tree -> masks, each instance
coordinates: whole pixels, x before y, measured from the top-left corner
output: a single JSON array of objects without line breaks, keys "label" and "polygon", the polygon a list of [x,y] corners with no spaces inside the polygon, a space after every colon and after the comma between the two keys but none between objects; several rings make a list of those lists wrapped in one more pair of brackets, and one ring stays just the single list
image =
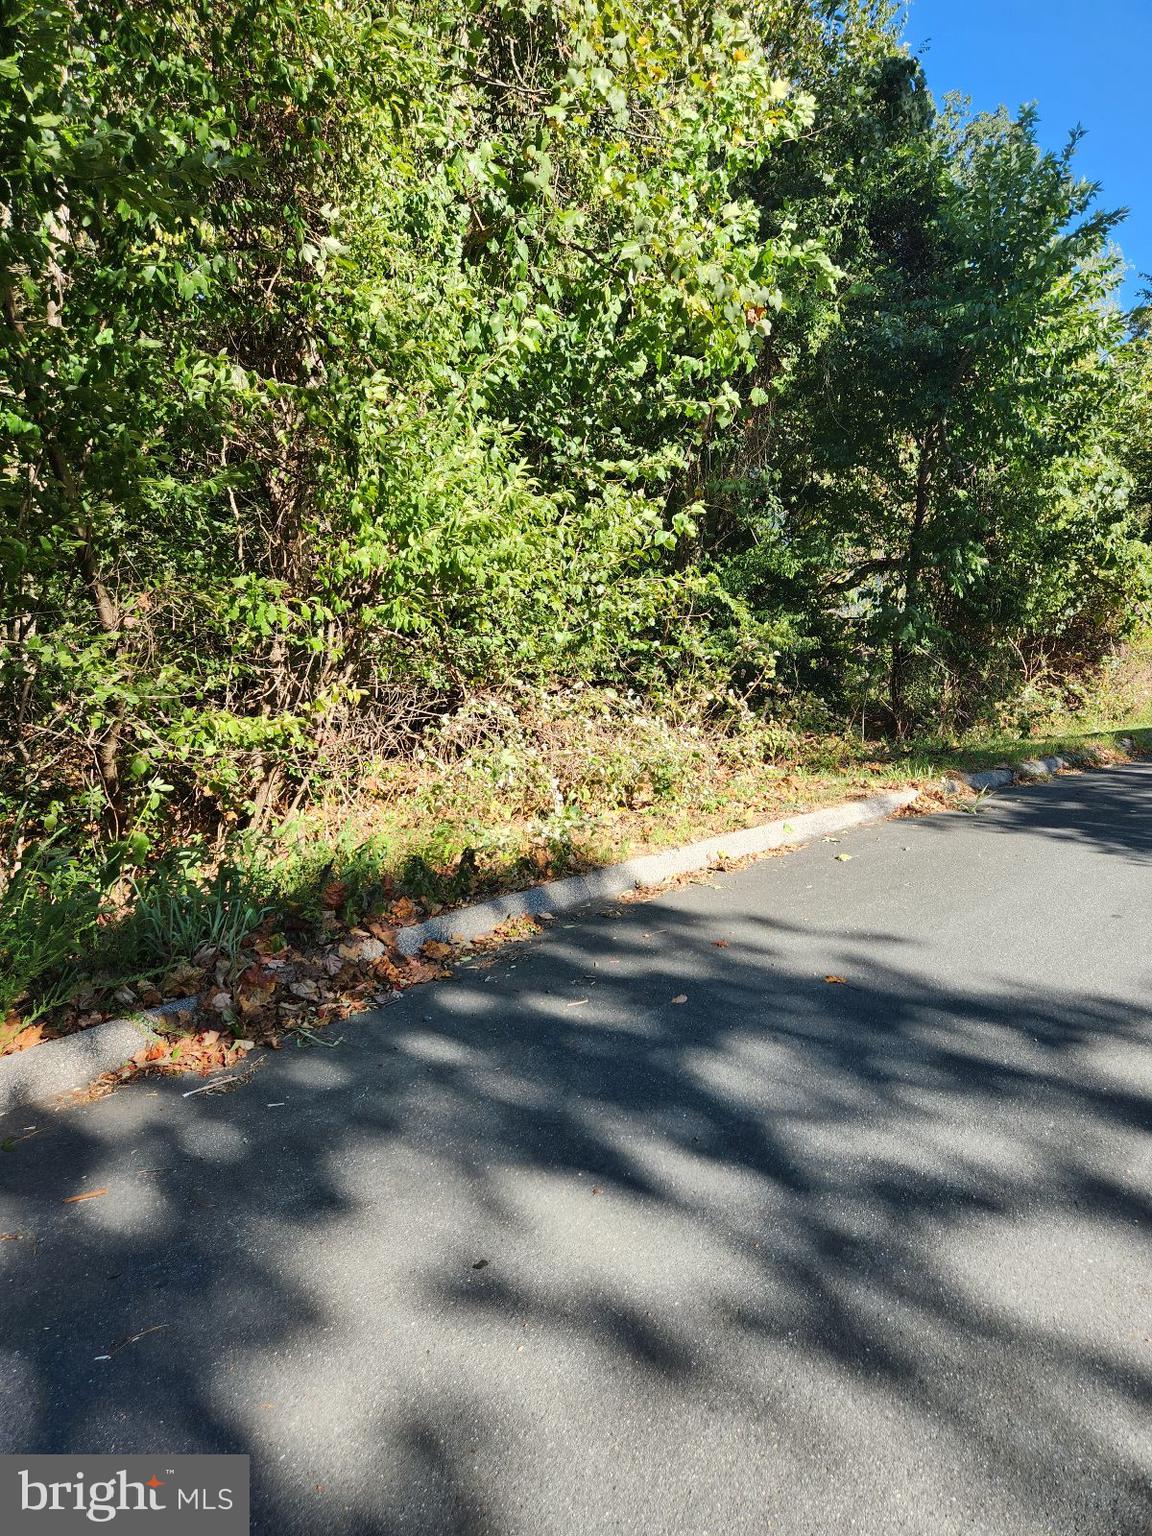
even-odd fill
[{"label": "tree", "polygon": [[1119,216],[1093,210],[1096,189],[1074,175],[1075,136],[1058,156],[1039,149],[1032,112],[962,120],[953,113],[897,139],[866,191],[866,229],[835,328],[789,382],[773,445],[779,483],[770,511],[767,573],[792,565],[788,596],[805,589],[808,618],[824,660],[855,652],[870,687],[885,668],[888,717],[900,731],[947,703],[956,716],[979,714],[985,684],[1021,672],[1022,650],[1044,644],[1053,654],[1084,608],[1115,612],[1139,575],[1116,436],[1115,406],[1124,382],[1116,361],[1124,324],[1112,300],[1118,269],[1108,243]]}]

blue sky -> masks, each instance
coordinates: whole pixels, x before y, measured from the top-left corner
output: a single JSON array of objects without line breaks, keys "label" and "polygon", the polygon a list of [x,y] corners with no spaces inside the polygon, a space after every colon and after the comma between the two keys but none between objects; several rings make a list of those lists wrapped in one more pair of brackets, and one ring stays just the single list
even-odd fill
[{"label": "blue sky", "polygon": [[1102,183],[1101,204],[1131,210],[1117,236],[1131,267],[1122,297],[1133,303],[1142,285],[1138,273],[1152,271],[1152,0],[935,0],[909,0],[906,39],[923,60],[929,86],[938,100],[951,90],[965,93],[978,111],[1036,101],[1040,112],[1040,136],[1046,147],[1059,148],[1077,122],[1087,130],[1076,160],[1083,175]]}]

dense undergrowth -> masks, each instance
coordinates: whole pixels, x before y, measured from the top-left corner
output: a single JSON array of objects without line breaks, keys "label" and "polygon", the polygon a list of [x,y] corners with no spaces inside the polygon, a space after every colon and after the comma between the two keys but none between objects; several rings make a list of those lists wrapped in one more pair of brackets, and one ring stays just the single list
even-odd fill
[{"label": "dense undergrowth", "polygon": [[933,100],[890,0],[637,3],[621,0],[177,0],[13,0],[0,24],[0,1013],[54,1010],[92,979],[143,975],[196,948],[228,949],[272,910],[305,929],[334,888],[348,917],[397,892],[434,905],[829,795],[876,775],[911,776],[974,742],[1034,736],[1085,710],[1148,611],[1152,368],[1146,311],[1119,307],[1118,219],[1075,172],[1075,135],[1061,154],[1041,149],[1034,113],[981,115]]}]

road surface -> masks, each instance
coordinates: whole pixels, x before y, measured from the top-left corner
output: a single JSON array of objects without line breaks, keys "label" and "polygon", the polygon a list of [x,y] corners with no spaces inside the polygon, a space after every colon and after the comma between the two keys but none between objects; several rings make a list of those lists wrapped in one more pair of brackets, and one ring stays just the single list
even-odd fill
[{"label": "road surface", "polygon": [[[596,1533],[923,1536],[1146,1536],[1152,1529],[1152,765],[1008,792],[970,814],[899,820],[632,904],[557,922],[551,935],[336,1030],[337,1049],[284,1050],[232,1093],[181,1097],[186,1084],[143,1084],[68,1114],[9,1117],[44,1129],[0,1153],[0,1230],[27,1235],[1,1245],[0,1450],[251,1453],[255,1531],[277,1536],[585,1536]],[[73,1205],[65,1197],[102,1186],[108,1196]]]}]

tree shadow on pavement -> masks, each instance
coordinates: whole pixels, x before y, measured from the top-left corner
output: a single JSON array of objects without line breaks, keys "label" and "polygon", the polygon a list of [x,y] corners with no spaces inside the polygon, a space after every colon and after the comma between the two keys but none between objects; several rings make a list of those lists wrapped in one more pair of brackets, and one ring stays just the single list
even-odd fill
[{"label": "tree shadow on pavement", "polygon": [[[993,794],[983,805],[994,810],[999,828],[1006,833],[1018,833],[1069,843],[1111,854],[1130,863],[1144,864],[1152,860],[1152,762],[1137,762],[1113,769],[1060,774],[1049,782]],[[922,823],[927,827],[946,830],[948,818],[931,818]]]},{"label": "tree shadow on pavement", "polygon": [[[1152,1125],[1152,1030],[1128,998],[930,983],[916,965],[916,948],[875,932],[825,936],[831,963],[848,965],[864,942],[874,955],[866,976],[828,983],[797,958],[805,925],[757,918],[721,947],[701,900],[673,896],[602,921],[589,917],[342,1029],[339,1048],[281,1053],[236,1092],[181,1097],[183,1085],[143,1084],[59,1116],[17,1114],[0,1168],[5,1279],[0,1430],[5,1451],[250,1451],[259,1532],[385,1536],[618,1530],[972,1530],[1135,1533],[1149,1530],[1149,1130]],[[66,1198],[99,1187],[109,1194],[73,1205]]]}]

